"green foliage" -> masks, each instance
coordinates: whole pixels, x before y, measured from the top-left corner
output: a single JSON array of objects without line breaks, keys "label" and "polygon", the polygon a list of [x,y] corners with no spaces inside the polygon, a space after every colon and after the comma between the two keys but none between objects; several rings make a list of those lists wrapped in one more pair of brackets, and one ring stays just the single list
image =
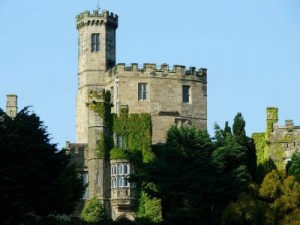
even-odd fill
[{"label": "green foliage", "polygon": [[278,122],[278,108],[274,107],[268,107],[267,110],[267,126],[265,136],[266,141],[269,141],[270,135],[273,131],[273,124],[274,124]]},{"label": "green foliage", "polygon": [[113,129],[114,133],[120,135],[127,140],[127,149],[132,152],[137,151],[141,151],[143,156],[143,161],[146,162],[152,160],[153,156],[151,149],[151,145],[152,127],[151,118],[150,114],[143,113],[141,114],[129,114],[131,115],[126,114],[127,111],[125,107],[124,112],[120,113],[120,117],[114,116],[114,124]]},{"label": "green foliage", "polygon": [[271,225],[274,219],[271,211],[268,207],[267,203],[264,202],[258,199],[255,195],[247,193],[242,193],[239,198],[236,202],[231,202],[226,208],[223,213],[222,222],[223,225],[238,225],[242,224],[263,225]]},{"label": "green foliage", "polygon": [[260,187],[259,192],[260,197],[266,202],[268,203],[269,207],[272,211],[275,219],[275,221],[281,221],[277,224],[286,224],[282,222],[283,221],[296,219],[294,212],[298,212],[300,208],[300,185],[293,176],[286,176],[285,172],[281,171],[273,170],[271,173],[267,174]]},{"label": "green foliage", "polygon": [[226,194],[227,202],[238,197],[239,193],[245,191],[247,187],[250,180],[249,173],[246,166],[247,153],[247,149],[239,144],[234,136],[230,135],[226,135],[228,136],[222,140],[222,145],[217,144],[218,147],[213,151],[212,156],[214,164],[219,168],[222,174],[224,180],[223,188],[224,186]]},{"label": "green foliage", "polygon": [[262,164],[261,162],[258,166],[257,173],[257,180],[258,184],[262,184],[261,183],[267,174],[271,172],[272,170],[276,170],[276,166],[273,160],[271,159],[267,159],[269,160],[265,160]]},{"label": "green foliage", "polygon": [[265,159],[266,161],[265,150],[264,152],[266,143],[265,140],[265,133],[253,133],[252,136],[253,139],[255,144],[256,150],[257,159],[257,163],[258,165],[264,163]]},{"label": "green foliage", "polygon": [[77,168],[75,164],[72,164],[64,168],[58,177],[56,183],[58,191],[57,192],[57,197],[59,200],[57,203],[57,211],[69,214],[73,213],[75,205],[81,198],[83,194],[85,189],[83,180],[78,175]]},{"label": "green foliage", "polygon": [[276,142],[269,145],[269,153],[277,168],[281,170],[285,169],[284,153],[285,151],[281,143],[280,142],[278,143]]},{"label": "green foliage", "polygon": [[58,151],[55,144],[50,144],[50,139],[45,127],[37,115],[25,108],[18,113],[13,120],[0,110],[0,184],[0,205],[2,210],[0,212],[0,224],[18,224],[23,223],[29,220],[29,215],[33,213],[38,216],[44,216],[53,213],[68,213],[74,209],[76,203],[83,194],[83,184],[81,179],[77,175],[75,168],[72,166],[68,167],[69,160],[63,151]]},{"label": "green foliage", "polygon": [[248,191],[240,195],[238,200],[230,203],[224,211],[223,216],[223,224],[267,224],[276,224],[280,225],[293,224],[298,224],[300,219],[299,215],[300,203],[300,185],[293,176],[286,176],[284,171],[273,170],[266,175],[261,185],[257,190],[252,188],[248,189]]},{"label": "green foliage", "polygon": [[259,192],[260,196],[264,198],[266,201],[271,202],[273,201],[280,196],[281,192],[281,188],[283,180],[285,176],[285,175],[284,171],[273,170],[268,174],[266,176],[263,181],[259,190]]},{"label": "green foliage", "polygon": [[[233,134],[237,137],[241,138],[242,139],[245,137],[246,137],[245,127],[246,125],[245,121],[241,113],[240,112],[238,113],[237,114],[234,119],[233,128]],[[242,141],[244,140],[240,140]]]},{"label": "green foliage", "polygon": [[105,220],[107,217],[103,206],[100,200],[95,197],[94,197],[88,201],[83,210],[81,214],[81,216],[82,220],[86,222],[93,223],[99,222]]},{"label": "green foliage", "polygon": [[299,208],[290,213],[285,215],[283,219],[281,221],[280,219],[279,225],[300,225],[300,210]]},{"label": "green foliage", "polygon": [[[90,110],[94,110],[103,120],[106,127],[106,132],[101,133],[98,143],[97,156],[101,158],[120,159],[129,159],[134,158],[139,161],[135,164],[140,164],[151,161],[154,157],[151,148],[152,127],[150,114],[145,113],[139,114],[128,114],[129,111],[127,106],[121,106],[119,115],[112,115],[110,109],[110,92],[104,92],[100,95],[96,92],[91,92],[89,96],[91,104],[89,104]],[[142,195],[139,204],[139,209],[146,208],[144,213],[139,212],[140,216],[145,219],[150,218],[150,221],[157,221],[161,218],[159,210],[160,208],[160,201],[148,198]],[[122,137],[125,149],[114,147],[113,138],[114,134]]]},{"label": "green foliage", "polygon": [[140,197],[139,200],[139,207],[137,217],[139,220],[140,221],[147,221],[147,223],[151,222],[152,223],[157,223],[162,222],[162,216],[161,212],[162,212],[160,199],[155,198],[151,198],[144,192],[142,192]]},{"label": "green foliage", "polygon": [[99,139],[97,143],[98,148],[96,149],[98,158],[108,158],[110,149],[113,147],[113,138],[112,134],[113,120],[113,116],[111,113],[111,106],[112,106],[110,101],[111,97],[110,91],[104,91],[104,90],[100,93],[95,91],[91,91],[89,94],[89,103],[88,105],[90,110],[92,110],[97,113],[99,117],[103,119],[103,123],[106,127],[107,132],[103,133],[101,133]]},{"label": "green foliage", "polygon": [[128,157],[126,153],[127,152],[122,149],[117,147],[113,147],[115,148],[111,149],[110,154],[110,159],[128,159]]},{"label": "green foliage", "polygon": [[162,215],[166,224],[205,224],[218,221],[223,206],[222,202],[221,191],[217,187],[223,180],[218,168],[214,166],[211,156],[214,146],[207,132],[198,130],[194,128],[183,127],[179,128],[172,126],[168,132],[166,145],[160,146],[156,146],[153,150],[155,154],[155,158],[150,162],[144,164],[140,171],[137,171],[138,177],[142,182],[142,188],[151,198],[156,197],[161,199],[162,211]]},{"label": "green foliage", "polygon": [[295,152],[292,157],[291,159],[292,160],[288,162],[287,167],[287,171],[288,175],[291,175],[295,177],[298,182],[300,182],[300,154],[299,152]]}]

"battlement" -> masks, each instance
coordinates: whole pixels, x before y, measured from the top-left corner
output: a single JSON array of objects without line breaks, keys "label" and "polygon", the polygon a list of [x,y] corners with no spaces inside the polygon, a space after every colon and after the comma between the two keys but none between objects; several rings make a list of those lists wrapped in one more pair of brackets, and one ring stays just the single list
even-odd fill
[{"label": "battlement", "polygon": [[66,143],[65,151],[66,149],[66,154],[71,156],[72,158],[76,157],[80,157],[83,158],[84,154],[84,153],[87,149],[88,145],[87,144],[75,143],[70,143],[68,140]]},{"label": "battlement", "polygon": [[115,30],[118,26],[118,15],[108,12],[110,11],[103,10],[102,13],[99,14],[98,10],[94,10],[92,13],[89,11],[85,11],[76,16],[76,28],[79,29],[82,27],[87,26],[94,26],[109,25],[115,28]]},{"label": "battlement", "polygon": [[207,80],[207,69],[205,68],[201,68],[197,69],[194,67],[189,67],[187,70],[185,66],[179,65],[174,65],[172,70],[169,66],[168,64],[163,64],[159,67],[155,64],[148,63],[144,63],[142,68],[139,67],[137,63],[133,63],[129,66],[127,66],[123,63],[120,63],[115,66],[115,72],[123,72],[128,71],[144,73],[144,72],[148,72],[153,76],[161,76],[165,77],[169,75],[178,75],[182,77],[183,76],[194,76],[195,78],[206,82]]}]

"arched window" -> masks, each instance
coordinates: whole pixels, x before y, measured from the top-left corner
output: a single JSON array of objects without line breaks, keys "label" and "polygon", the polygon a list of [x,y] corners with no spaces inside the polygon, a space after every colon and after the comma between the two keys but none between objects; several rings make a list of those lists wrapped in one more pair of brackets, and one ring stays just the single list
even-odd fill
[{"label": "arched window", "polygon": [[125,175],[129,174],[129,165],[128,164],[124,164],[124,174],[127,174]]},{"label": "arched window", "polygon": [[124,180],[124,187],[129,187],[130,186],[129,183],[128,178],[125,177]]},{"label": "arched window", "polygon": [[121,187],[125,186],[124,185],[124,177],[120,176],[118,179],[119,183],[118,181],[118,186]]},{"label": "arched window", "polygon": [[119,175],[123,175],[124,173],[123,168],[123,164],[119,164],[118,167],[118,173]]}]

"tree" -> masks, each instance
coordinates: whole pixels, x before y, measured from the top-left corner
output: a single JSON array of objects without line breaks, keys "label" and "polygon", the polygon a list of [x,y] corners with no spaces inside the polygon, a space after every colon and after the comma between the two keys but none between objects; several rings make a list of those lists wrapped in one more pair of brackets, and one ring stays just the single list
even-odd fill
[{"label": "tree", "polygon": [[107,215],[106,214],[103,206],[100,200],[95,197],[93,197],[93,198],[89,200],[87,204],[85,206],[81,214],[81,217],[83,221],[90,223],[96,223],[101,221],[107,219]]},{"label": "tree", "polygon": [[155,157],[151,162],[144,164],[135,177],[142,186],[142,189],[151,197],[156,197],[161,199],[163,220],[167,224],[208,224],[220,220],[221,210],[222,212],[220,201],[223,189],[218,186],[221,175],[218,168],[213,165],[211,154],[213,150],[213,144],[207,132],[198,130],[194,128],[184,127],[178,128],[174,126],[168,131],[166,144],[162,146],[155,146],[153,149]]},{"label": "tree", "polygon": [[248,193],[244,192],[240,195],[238,200],[229,204],[224,211],[222,219],[222,224],[227,225],[238,225],[242,224],[261,225],[268,225],[273,224],[274,219],[271,211],[266,203],[262,201],[257,197],[255,193]]},{"label": "tree", "polygon": [[[84,188],[82,180],[78,177],[74,166],[69,167],[69,160],[63,151],[58,151],[55,144],[50,144],[50,139],[45,127],[36,114],[30,112],[28,108],[23,108],[14,119],[10,118],[0,109],[0,205],[2,210],[0,212],[0,224],[17,224],[24,223],[34,216],[44,216],[49,214],[68,213],[73,210],[75,204],[83,194]],[[70,187],[79,187],[74,189]]]},{"label": "tree", "polygon": [[300,182],[300,152],[295,152],[292,157],[291,160],[292,161],[289,161],[287,165],[287,169],[288,175],[291,175],[295,177],[298,182]]},{"label": "tree", "polygon": [[251,138],[246,136],[246,132],[245,129],[246,123],[242,115],[242,113],[237,113],[237,114],[234,119],[233,128],[233,134],[236,138],[238,143],[242,146],[243,146],[247,149],[246,154],[246,165],[249,172],[253,180],[257,180],[257,163],[256,150],[254,142],[255,141]]},{"label": "tree", "polygon": [[300,184],[296,181],[295,177],[286,175],[285,171],[274,170],[267,174],[263,181],[259,190],[259,194],[262,199],[267,203],[268,203],[269,207],[273,212],[275,220],[278,224],[287,224],[283,221],[289,221],[288,225],[289,224],[293,224],[291,220],[299,221],[299,216],[296,216],[299,211],[300,207]]},{"label": "tree", "polygon": [[215,143],[217,147],[212,154],[213,161],[215,166],[218,167],[221,172],[222,176],[222,183],[219,185],[222,185],[224,189],[224,197],[224,202],[228,202],[234,199],[238,198],[239,194],[243,192],[247,189],[250,178],[246,165],[247,154],[246,153],[247,149],[243,146],[242,146],[237,142],[236,137],[230,134],[225,136],[223,140],[221,140],[221,144]]}]

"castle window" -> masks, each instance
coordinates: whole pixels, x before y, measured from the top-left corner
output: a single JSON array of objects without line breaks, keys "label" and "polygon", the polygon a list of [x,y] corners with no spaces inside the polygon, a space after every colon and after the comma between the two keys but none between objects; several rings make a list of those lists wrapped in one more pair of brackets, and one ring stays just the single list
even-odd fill
[{"label": "castle window", "polygon": [[147,98],[147,83],[138,83],[138,100],[146,100]]},{"label": "castle window", "polygon": [[124,181],[124,187],[129,187],[129,183],[127,178],[125,178]]},{"label": "castle window", "polygon": [[119,164],[118,167],[118,169],[119,175],[123,175],[124,174],[123,169],[123,164]]},{"label": "castle window", "polygon": [[116,175],[117,175],[117,165],[114,165],[113,168],[113,173],[111,174]]},{"label": "castle window", "polygon": [[190,86],[186,85],[183,85],[182,94],[183,103],[189,103],[190,101]]},{"label": "castle window", "polygon": [[134,187],[134,183],[130,183],[129,181],[130,169],[130,164],[128,163],[117,163],[113,165],[111,165],[111,171],[112,169],[111,176],[111,188],[119,188],[130,187],[130,186]]},{"label": "castle window", "polygon": [[114,177],[112,179],[112,184],[111,184],[113,188],[116,187],[117,187],[117,179],[118,178]]},{"label": "castle window", "polygon": [[117,147],[124,149],[126,148],[126,144],[125,140],[121,135],[117,135],[116,138],[116,143]]},{"label": "castle window", "polygon": [[130,167],[126,164],[124,164],[124,174],[128,174],[129,172],[128,167]]},{"label": "castle window", "polygon": [[85,200],[88,198],[88,186],[87,188],[88,182],[88,173],[84,173],[80,176],[82,176],[83,182],[86,187],[83,194],[82,199]]},{"label": "castle window", "polygon": [[118,186],[121,187],[125,186],[124,185],[124,177],[122,176],[120,176],[118,180],[119,180]]},{"label": "castle window", "polygon": [[100,34],[98,33],[93,33],[91,37],[91,51],[94,52],[98,52],[100,49]]}]

